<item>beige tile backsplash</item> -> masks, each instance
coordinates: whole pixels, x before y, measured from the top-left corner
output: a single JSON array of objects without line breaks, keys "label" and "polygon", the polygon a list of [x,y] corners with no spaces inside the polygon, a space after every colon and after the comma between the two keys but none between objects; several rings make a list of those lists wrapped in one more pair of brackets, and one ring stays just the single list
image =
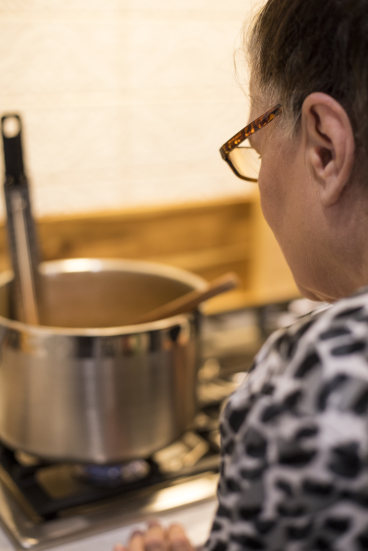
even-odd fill
[{"label": "beige tile backsplash", "polygon": [[[37,216],[105,210],[211,199],[247,193],[248,185],[234,177],[219,155],[218,148],[247,122],[247,100],[234,79],[233,54],[243,21],[255,8],[255,0],[0,0],[0,113],[16,112],[21,114],[24,124],[24,143],[27,171],[32,185],[34,209]],[[0,196],[0,218],[4,217],[3,200]],[[0,174],[4,170],[1,157]]]}]

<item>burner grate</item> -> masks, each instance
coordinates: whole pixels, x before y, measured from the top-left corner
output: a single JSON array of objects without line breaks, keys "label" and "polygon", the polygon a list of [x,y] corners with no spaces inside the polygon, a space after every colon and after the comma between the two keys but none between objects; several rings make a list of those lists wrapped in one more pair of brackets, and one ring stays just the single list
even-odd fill
[{"label": "burner grate", "polygon": [[[30,506],[39,519],[45,521],[51,520],[63,515],[67,510],[118,496],[133,494],[139,490],[161,485],[185,475],[194,474],[201,471],[205,467],[209,467],[213,472],[217,472],[218,464],[218,455],[207,454],[202,463],[182,470],[178,472],[162,472],[159,465],[151,458],[145,460],[149,468],[148,474],[143,478],[113,485],[91,484],[76,474],[76,465],[68,464],[51,464],[43,463],[33,466],[24,466],[18,461],[14,452],[2,445],[0,445],[0,468],[8,475],[5,481],[8,486],[16,487],[20,492],[24,501]],[[19,496],[19,491],[13,493]]]}]

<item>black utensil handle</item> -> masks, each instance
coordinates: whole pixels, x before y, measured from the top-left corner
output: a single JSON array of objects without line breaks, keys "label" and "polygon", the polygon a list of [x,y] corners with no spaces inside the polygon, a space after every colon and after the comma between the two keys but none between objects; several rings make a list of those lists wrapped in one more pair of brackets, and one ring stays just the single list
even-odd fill
[{"label": "black utensil handle", "polygon": [[7,229],[9,246],[14,276],[13,296],[16,319],[28,323],[35,324],[39,323],[39,308],[41,301],[41,293],[38,269],[39,259],[39,253],[37,233],[32,213],[28,181],[24,173],[24,168],[21,135],[22,124],[19,115],[10,114],[2,117],[1,121],[5,166],[5,177],[4,189],[7,217]]},{"label": "black utensil handle", "polygon": [[[21,198],[23,207],[27,238],[31,255],[33,267],[36,271],[39,263],[39,251],[37,233],[32,213],[32,209],[30,191],[27,178],[24,172],[24,168],[22,142],[22,124],[21,117],[17,114],[7,114],[2,117],[1,122],[1,126],[5,166],[5,180],[4,187],[7,216],[8,235],[10,244],[10,251],[15,261],[17,250],[17,243],[15,242],[14,229],[13,209],[11,202],[11,197],[15,194]],[[11,136],[7,131],[6,125],[10,118],[17,124],[13,125]],[[17,263],[13,262],[13,268]]]},{"label": "black utensil handle", "polygon": [[[14,183],[18,183],[22,181],[24,177],[24,170],[21,135],[22,125],[19,115],[13,114],[9,114],[2,117],[1,122],[1,127],[4,151],[5,171],[7,178],[13,178]],[[8,135],[6,125],[9,119],[14,119],[14,121],[18,126],[18,131],[13,135]]]}]

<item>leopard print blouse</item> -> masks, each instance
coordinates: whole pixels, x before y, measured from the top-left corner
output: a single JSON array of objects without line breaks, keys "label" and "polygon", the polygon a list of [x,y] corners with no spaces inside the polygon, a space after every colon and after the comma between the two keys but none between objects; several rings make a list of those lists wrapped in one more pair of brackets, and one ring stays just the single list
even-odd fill
[{"label": "leopard print blouse", "polygon": [[351,297],[339,301],[324,311],[304,317],[291,327],[277,332],[263,346],[246,381],[230,398],[224,410],[221,426],[222,444],[221,474],[218,490],[219,505],[206,547],[207,551],[263,550],[268,551],[313,551],[324,550],[359,551],[368,550],[368,286]]}]

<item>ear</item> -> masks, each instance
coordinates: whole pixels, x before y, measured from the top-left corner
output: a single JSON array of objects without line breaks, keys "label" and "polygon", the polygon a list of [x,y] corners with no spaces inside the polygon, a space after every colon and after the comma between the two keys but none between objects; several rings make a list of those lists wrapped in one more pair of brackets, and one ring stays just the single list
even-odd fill
[{"label": "ear", "polygon": [[307,160],[316,178],[319,188],[319,192],[322,204],[327,207],[333,205],[338,201],[348,182],[353,169],[354,162],[355,146],[352,127],[347,113],[338,102],[326,94],[317,92],[309,95],[305,100],[302,107],[302,127],[306,138]]}]

